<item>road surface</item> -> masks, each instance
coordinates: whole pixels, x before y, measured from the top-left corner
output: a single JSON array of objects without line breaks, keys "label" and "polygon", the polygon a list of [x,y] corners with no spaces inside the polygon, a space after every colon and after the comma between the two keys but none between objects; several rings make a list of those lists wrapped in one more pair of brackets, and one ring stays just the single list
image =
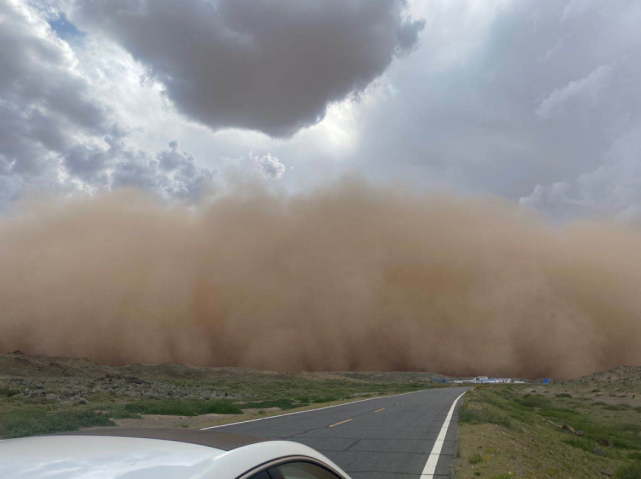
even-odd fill
[{"label": "road surface", "polygon": [[457,414],[461,401],[453,407],[455,401],[468,387],[426,390],[402,395],[379,398],[333,407],[214,427],[218,430],[283,439],[303,443],[323,453],[348,473],[354,479],[411,479],[450,478],[450,464],[454,458],[457,433]]}]

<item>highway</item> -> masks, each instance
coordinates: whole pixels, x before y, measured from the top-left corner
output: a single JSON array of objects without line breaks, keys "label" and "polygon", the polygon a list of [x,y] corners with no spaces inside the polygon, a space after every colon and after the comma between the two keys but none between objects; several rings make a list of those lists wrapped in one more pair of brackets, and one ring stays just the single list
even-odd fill
[{"label": "highway", "polygon": [[454,458],[456,447],[458,410],[461,400],[453,407],[454,403],[469,387],[426,390],[407,394],[371,399],[339,406],[283,415],[227,425],[212,427],[218,430],[282,439],[303,443],[323,453],[341,467],[354,479],[412,479],[449,478],[451,462]]}]

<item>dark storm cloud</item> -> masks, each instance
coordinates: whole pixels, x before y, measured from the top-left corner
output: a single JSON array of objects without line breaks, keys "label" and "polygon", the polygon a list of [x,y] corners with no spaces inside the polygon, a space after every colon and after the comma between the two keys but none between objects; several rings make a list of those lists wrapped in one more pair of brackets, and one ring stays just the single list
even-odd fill
[{"label": "dark storm cloud", "polygon": [[300,129],[317,123],[324,118],[328,105],[361,91],[387,68],[395,56],[405,53],[416,45],[423,22],[407,20],[404,15],[405,2],[401,0],[372,1],[368,0],[187,0],[179,2],[171,0],[84,0],[77,3],[72,17],[90,31],[100,30],[123,46],[148,68],[150,74],[165,86],[167,94],[182,112],[215,130],[232,127],[257,130],[276,137],[290,136]]}]

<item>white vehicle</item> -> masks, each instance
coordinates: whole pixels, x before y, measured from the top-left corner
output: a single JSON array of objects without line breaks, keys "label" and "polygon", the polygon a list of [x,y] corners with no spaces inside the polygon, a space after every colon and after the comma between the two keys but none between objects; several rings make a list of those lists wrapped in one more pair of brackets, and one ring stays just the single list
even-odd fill
[{"label": "white vehicle", "polygon": [[349,479],[348,475],[323,455],[304,445],[287,441],[271,440],[238,434],[184,429],[105,429],[5,440],[0,440],[0,479],[42,479],[46,478],[65,479],[297,479]]}]

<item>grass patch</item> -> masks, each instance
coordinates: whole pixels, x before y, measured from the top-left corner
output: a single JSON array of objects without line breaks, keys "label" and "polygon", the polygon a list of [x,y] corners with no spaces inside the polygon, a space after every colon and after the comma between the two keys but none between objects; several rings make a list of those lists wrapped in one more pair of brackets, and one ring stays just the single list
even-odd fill
[{"label": "grass patch", "polygon": [[8,387],[0,387],[0,396],[7,397],[7,398],[18,395],[21,391],[17,389]]},{"label": "grass patch", "polygon": [[550,400],[540,395],[535,395],[525,394],[523,398],[518,401],[522,406],[530,408],[539,408],[541,409],[546,408],[550,408],[552,404]]},{"label": "grass patch", "polygon": [[570,437],[563,440],[563,442],[577,448],[584,450],[584,451],[592,453],[596,446],[594,441],[580,437]]},{"label": "grass patch", "polygon": [[556,399],[557,398],[572,398],[574,397],[570,394],[566,393],[555,394]]},{"label": "grass patch", "polygon": [[313,403],[322,403],[338,401],[343,399],[347,399],[345,397],[335,396],[322,396],[318,397],[313,397],[310,402]]},{"label": "grass patch", "polygon": [[480,424],[487,423],[499,425],[508,428],[512,428],[513,426],[512,422],[506,413],[498,409],[493,407],[479,408],[475,408],[464,405],[461,409],[459,415],[459,422],[470,424]]},{"label": "grass patch", "polygon": [[546,409],[539,410],[539,414],[544,417],[557,419],[563,421],[569,422],[575,420],[582,415],[576,411],[564,408],[550,408]]},{"label": "grass patch", "polygon": [[641,462],[634,462],[622,467],[617,471],[616,478],[621,479],[637,479],[641,478]]},{"label": "grass patch", "polygon": [[[621,468],[621,474],[612,477],[641,479],[635,464],[641,464],[641,423],[636,419],[637,415],[630,406],[616,407],[597,406],[594,402],[568,401],[566,394],[577,397],[573,391],[545,395],[525,393],[525,389],[512,386],[497,386],[492,388],[481,388],[468,392],[459,411],[459,421],[462,425],[460,445],[461,452],[456,475],[462,479],[472,478],[479,471],[486,479],[510,470],[510,478],[537,477],[585,479],[596,477],[604,470],[614,472]],[[481,469],[468,460],[476,455],[482,447],[484,452],[497,448],[490,460],[486,455]],[[602,457],[594,452],[597,447],[607,455]],[[578,436],[572,433],[571,429],[582,432]]]},{"label": "grass patch", "polygon": [[603,409],[613,411],[624,411],[633,408],[628,404],[619,404],[615,405],[607,405],[603,407]]},{"label": "grass patch", "polygon": [[241,408],[237,405],[227,400],[219,400],[215,401],[182,399],[170,399],[166,400],[152,400],[132,402],[124,406],[125,410],[131,413],[142,414],[172,415],[181,416],[194,416],[206,414],[242,414]]},{"label": "grass patch", "polygon": [[12,438],[76,430],[87,427],[104,426],[115,426],[107,415],[89,410],[50,411],[33,408],[21,408],[0,413],[0,437],[7,439]]},{"label": "grass patch", "polygon": [[479,464],[483,462],[484,460],[480,453],[474,453],[468,460],[468,462],[471,464]]},{"label": "grass patch", "polygon": [[278,399],[276,400],[270,400],[258,402],[251,402],[238,405],[242,409],[264,409],[271,408],[290,409],[309,404],[308,403],[296,404],[290,399]]}]

